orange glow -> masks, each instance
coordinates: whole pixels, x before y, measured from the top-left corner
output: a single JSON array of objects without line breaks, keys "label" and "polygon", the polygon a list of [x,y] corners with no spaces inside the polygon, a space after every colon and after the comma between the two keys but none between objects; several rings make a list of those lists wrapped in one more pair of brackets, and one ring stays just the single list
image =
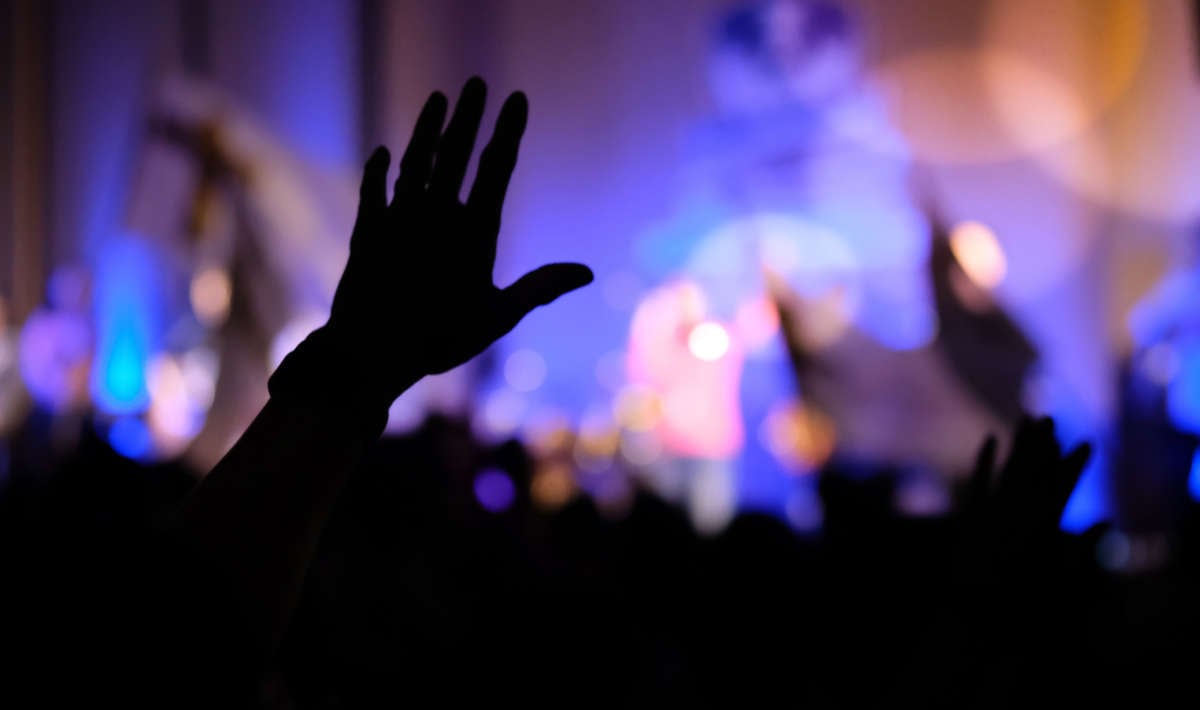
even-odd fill
[{"label": "orange glow", "polygon": [[632,431],[643,432],[653,429],[661,419],[662,413],[662,406],[660,398],[649,388],[635,385],[629,385],[622,389],[616,399],[614,406],[614,415],[618,423],[625,428]]},{"label": "orange glow", "polygon": [[994,233],[985,225],[978,222],[969,221],[960,224],[953,229],[950,239],[951,249],[956,259],[970,279],[977,285],[988,290],[993,289],[1002,282],[1007,272],[1007,260]]},{"label": "orange glow", "polygon": [[197,272],[191,281],[189,293],[193,310],[198,320],[205,325],[213,326],[222,323],[228,317],[232,295],[232,284],[228,271],[219,267],[206,267]]},{"label": "orange glow", "polygon": [[555,510],[567,504],[578,493],[578,488],[568,465],[561,462],[550,462],[538,467],[531,482],[531,493],[534,504],[545,510]]},{"label": "orange glow", "polygon": [[825,464],[833,453],[836,443],[836,428],[828,416],[812,407],[794,403],[787,403],[774,408],[764,422],[761,433],[764,444],[781,462],[799,473],[809,473]]}]

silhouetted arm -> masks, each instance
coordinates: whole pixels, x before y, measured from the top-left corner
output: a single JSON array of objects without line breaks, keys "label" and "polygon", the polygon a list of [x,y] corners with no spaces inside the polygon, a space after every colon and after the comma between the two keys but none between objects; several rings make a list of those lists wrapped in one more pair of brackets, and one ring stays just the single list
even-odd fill
[{"label": "silhouetted arm", "polygon": [[286,358],[270,381],[271,399],[235,446],[191,495],[184,512],[185,530],[203,555],[226,574],[236,597],[243,600],[252,638],[268,654],[278,645],[298,600],[305,572],[323,526],[352,468],[383,428],[389,403],[423,376],[447,371],[474,357],[511,329],[530,311],[592,281],[591,270],[580,264],[549,264],[529,273],[507,288],[496,288],[492,279],[501,210],[528,113],[524,94],[511,94],[501,110],[492,140],[482,152],[477,177],[465,203],[458,198],[484,109],[486,89],[481,79],[468,81],[443,134],[447,100],[435,92],[424,106],[402,160],[391,203],[387,199],[388,151],[379,147],[366,164],[348,263],[336,292],[329,320]]}]

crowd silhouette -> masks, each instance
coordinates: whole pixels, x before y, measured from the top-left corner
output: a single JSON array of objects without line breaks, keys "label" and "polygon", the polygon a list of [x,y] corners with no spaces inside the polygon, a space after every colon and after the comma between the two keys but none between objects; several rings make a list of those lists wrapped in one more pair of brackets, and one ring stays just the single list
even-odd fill
[{"label": "crowd silhouette", "polygon": [[[1058,518],[1091,452],[1087,444],[1064,452],[1049,418],[1024,417],[1012,441],[987,440],[951,516],[912,518],[895,514],[889,480],[820,473],[824,521],[820,534],[798,535],[775,516],[744,512],[717,536],[698,536],[682,511],[640,490],[625,516],[613,520],[585,495],[550,513],[530,500],[531,456],[517,441],[491,447],[474,439],[468,422],[436,415],[410,436],[380,440],[389,404],[422,377],[446,371],[477,356],[534,310],[593,280],[583,264],[549,264],[500,289],[492,281],[502,207],[529,109],[524,94],[507,97],[465,202],[460,195],[485,107],[485,84],[472,78],[448,118],[448,99],[435,92],[421,111],[388,201],[390,154],[379,147],[366,163],[349,258],[327,321],[287,357],[270,380],[270,401],[222,461],[196,486],[180,467],[139,467],[110,452],[84,424],[76,453],[53,472],[15,476],[0,501],[4,608],[1,635],[18,663],[8,665],[0,689],[17,708],[85,702],[95,706],[342,708],[466,703],[781,704],[803,707],[1010,707],[1032,703],[1165,702],[1188,690],[1195,634],[1197,529],[1194,513],[1178,521],[1168,565],[1142,574],[1106,574],[1096,553],[1123,542],[1104,527],[1074,537],[1060,532]],[[515,481],[516,499],[500,513],[478,507],[471,491],[474,474],[485,466],[505,470]]]}]

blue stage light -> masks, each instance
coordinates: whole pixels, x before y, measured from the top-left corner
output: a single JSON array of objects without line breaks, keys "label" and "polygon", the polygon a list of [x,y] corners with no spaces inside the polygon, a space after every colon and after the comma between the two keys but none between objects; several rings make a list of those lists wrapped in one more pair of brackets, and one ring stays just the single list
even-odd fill
[{"label": "blue stage light", "polygon": [[157,310],[159,302],[153,254],[148,244],[132,238],[121,238],[106,245],[98,256],[95,271],[96,284],[94,302],[97,349],[91,379],[91,392],[98,410],[114,414],[130,414],[144,410],[148,403],[145,372],[157,338]]},{"label": "blue stage light", "polygon": [[151,433],[146,425],[138,417],[126,416],[114,421],[108,429],[108,442],[116,452],[129,459],[140,460],[146,458],[151,453],[153,446]]}]

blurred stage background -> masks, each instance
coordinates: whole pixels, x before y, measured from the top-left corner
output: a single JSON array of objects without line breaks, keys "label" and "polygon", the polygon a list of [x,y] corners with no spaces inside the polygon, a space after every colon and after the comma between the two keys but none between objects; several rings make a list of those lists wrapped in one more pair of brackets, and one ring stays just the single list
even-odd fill
[{"label": "blurred stage background", "polygon": [[[897,506],[914,514],[938,514],[984,433],[1003,426],[1017,405],[1056,416],[1065,441],[1094,440],[1098,451],[1063,520],[1073,530],[1110,516],[1132,529],[1156,530],[1186,490],[1200,412],[1195,226],[1200,207],[1200,97],[1193,9],[1186,0],[846,0],[828,23],[774,14],[749,37],[728,0],[257,1],[5,0],[0,113],[0,282],[5,330],[0,355],[0,420],[7,438],[5,479],[49,469],[91,430],[123,456],[147,465],[170,460],[202,472],[218,458],[262,404],[269,368],[322,319],[345,256],[360,166],[375,144],[401,150],[420,105],[432,89],[455,92],[472,73],[487,78],[493,99],[520,88],[531,97],[531,120],[506,212],[497,275],[501,285],[541,262],[573,259],[593,266],[596,285],[531,318],[472,367],[423,384],[396,405],[390,429],[401,436],[434,411],[465,419],[484,445],[517,438],[534,454],[533,498],[553,507],[581,490],[618,503],[635,480],[682,502],[698,527],[719,527],[735,507],[770,510],[806,530],[821,524],[811,473],[827,466],[898,477]],[[484,505],[502,505],[513,482],[503,471],[483,471],[475,487]],[[937,273],[939,244],[950,247],[958,271]],[[787,28],[808,33],[763,50]],[[990,398],[988,383],[1012,386]]]}]

